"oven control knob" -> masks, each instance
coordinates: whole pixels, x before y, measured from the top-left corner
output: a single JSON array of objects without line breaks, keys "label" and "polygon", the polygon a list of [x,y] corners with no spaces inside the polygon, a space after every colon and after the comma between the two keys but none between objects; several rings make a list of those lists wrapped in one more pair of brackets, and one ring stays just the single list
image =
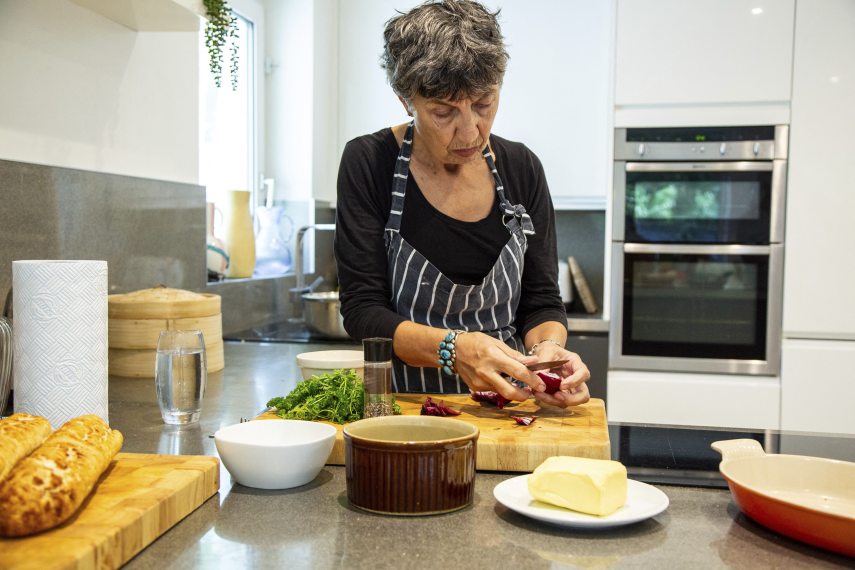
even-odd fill
[{"label": "oven control knob", "polygon": [[720,155],[725,155],[726,151],[726,143],[722,143],[720,146],[719,151]]},{"label": "oven control knob", "polygon": [[760,148],[759,142],[755,142],[753,146],[753,153],[755,156],[759,154]]},{"label": "oven control knob", "polygon": [[637,152],[640,156],[643,156],[645,152],[645,145],[642,143],[641,143],[638,145]]}]

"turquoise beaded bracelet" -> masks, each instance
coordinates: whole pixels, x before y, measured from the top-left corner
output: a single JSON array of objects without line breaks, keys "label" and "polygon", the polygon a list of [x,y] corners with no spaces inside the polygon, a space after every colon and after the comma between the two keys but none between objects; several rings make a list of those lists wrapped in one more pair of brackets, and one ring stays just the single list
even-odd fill
[{"label": "turquoise beaded bracelet", "polygon": [[456,374],[456,352],[455,345],[458,336],[467,331],[459,330],[450,330],[440,343],[437,351],[439,367],[443,373],[450,376]]}]

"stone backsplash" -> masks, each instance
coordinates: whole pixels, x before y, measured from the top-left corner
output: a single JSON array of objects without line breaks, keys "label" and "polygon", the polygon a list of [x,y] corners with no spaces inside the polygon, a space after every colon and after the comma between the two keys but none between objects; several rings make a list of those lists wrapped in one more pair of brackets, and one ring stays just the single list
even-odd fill
[{"label": "stone backsplash", "polygon": [[205,190],[202,186],[10,161],[0,160],[0,293],[4,299],[12,283],[12,261],[24,259],[95,259],[108,261],[109,293],[121,293],[162,284],[182,289],[197,290],[204,288],[206,280],[205,252]]},{"label": "stone backsplash", "polygon": [[[296,284],[293,274],[279,277],[247,279],[208,283],[205,262],[205,190],[202,186],[10,161],[0,161],[0,305],[11,287],[13,259],[100,259],[108,261],[110,293],[121,293],[163,284],[172,287],[196,291],[207,291],[221,295],[223,304],[223,330],[227,333],[283,320],[294,315],[290,291]],[[603,211],[557,211],[556,216],[559,259],[576,256],[601,307],[603,299],[605,216]],[[331,232],[315,232],[315,273],[306,276],[306,284],[321,275],[324,279],[319,291],[337,288]],[[314,223],[335,223],[335,210],[320,204],[314,211]]]}]

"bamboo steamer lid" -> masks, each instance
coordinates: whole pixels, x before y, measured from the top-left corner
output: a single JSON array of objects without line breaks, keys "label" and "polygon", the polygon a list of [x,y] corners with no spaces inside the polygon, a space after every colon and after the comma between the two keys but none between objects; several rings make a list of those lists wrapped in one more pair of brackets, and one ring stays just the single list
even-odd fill
[{"label": "bamboo steamer lid", "polygon": [[221,313],[221,298],[217,295],[205,293],[196,293],[189,291],[164,287],[157,287],[124,294],[108,295],[108,318],[135,319],[177,318],[211,316]]},{"label": "bamboo steamer lid", "polygon": [[224,366],[222,331],[221,298],[217,295],[160,287],[108,296],[109,355],[108,366],[110,374],[128,377],[150,378],[154,376],[155,358],[158,337],[162,330],[202,330],[205,341],[207,366],[209,372],[222,370]]}]

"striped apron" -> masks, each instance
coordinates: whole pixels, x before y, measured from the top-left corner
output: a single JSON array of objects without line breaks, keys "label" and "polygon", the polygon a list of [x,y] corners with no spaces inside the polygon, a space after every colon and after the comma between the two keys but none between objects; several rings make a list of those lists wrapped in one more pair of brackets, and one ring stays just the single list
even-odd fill
[{"label": "striped apron", "polygon": [[[413,131],[413,122],[406,131],[396,163],[392,191],[392,205],[385,229],[385,240],[388,262],[388,278],[391,285],[391,301],[395,311],[414,322],[433,327],[482,332],[501,340],[521,352],[525,351],[522,341],[516,333],[515,318],[521,291],[521,279],[527,242],[526,235],[535,234],[530,217],[521,205],[513,205],[507,200],[502,182],[487,146],[482,153],[493,175],[504,224],[510,235],[496,262],[479,285],[458,285],[443,274],[399,234],[409,171]],[[395,357],[393,363],[393,384],[396,392],[446,393],[467,393],[469,387],[456,375],[443,375],[438,368],[411,367]]]}]

